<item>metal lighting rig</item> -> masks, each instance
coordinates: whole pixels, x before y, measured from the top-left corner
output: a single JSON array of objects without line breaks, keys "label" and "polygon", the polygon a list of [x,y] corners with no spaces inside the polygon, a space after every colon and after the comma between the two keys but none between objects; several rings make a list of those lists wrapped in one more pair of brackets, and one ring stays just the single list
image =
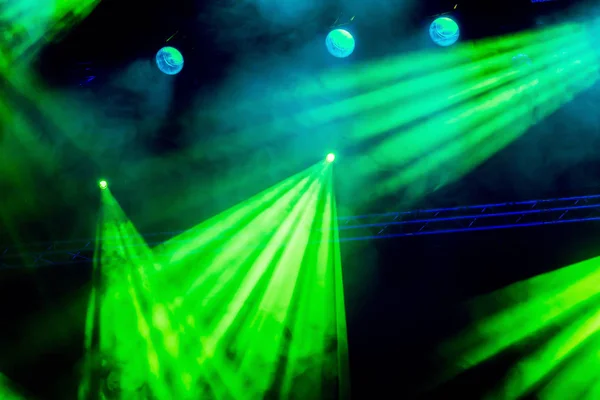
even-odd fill
[{"label": "metal lighting rig", "polygon": [[[340,242],[450,233],[551,225],[600,220],[600,195],[590,195],[563,198],[487,204],[446,208],[441,208],[345,217],[338,218]],[[27,266],[59,265],[92,262],[95,247],[103,240],[89,239],[78,240],[30,243],[20,247],[5,247],[0,249],[0,268]],[[183,231],[149,233],[143,236],[148,246],[153,247],[177,235]]]}]

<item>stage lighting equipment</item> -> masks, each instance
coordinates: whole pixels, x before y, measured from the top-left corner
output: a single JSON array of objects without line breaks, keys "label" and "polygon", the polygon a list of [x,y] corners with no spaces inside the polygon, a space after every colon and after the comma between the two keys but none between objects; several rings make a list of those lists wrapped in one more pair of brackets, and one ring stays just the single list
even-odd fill
[{"label": "stage lighting equipment", "polygon": [[156,62],[158,67],[160,71],[168,75],[174,75],[180,72],[184,65],[184,59],[180,51],[172,47],[163,47],[157,52],[156,57]]},{"label": "stage lighting equipment", "polygon": [[98,183],[98,185],[102,191],[108,187],[108,184],[106,180],[100,180]]},{"label": "stage lighting equipment", "polygon": [[329,153],[326,158],[326,161],[330,163],[334,161],[335,159],[335,154],[331,153]]},{"label": "stage lighting equipment", "polygon": [[327,35],[326,42],[326,46],[330,54],[338,58],[343,58],[347,57],[352,54],[355,48],[355,41],[352,35],[347,31],[343,29],[334,29]]},{"label": "stage lighting equipment", "polygon": [[440,46],[445,47],[450,46],[457,42],[459,38],[460,34],[460,30],[458,25],[453,19],[446,17],[441,17],[436,19],[432,22],[430,26],[429,31],[430,36],[434,43]]}]

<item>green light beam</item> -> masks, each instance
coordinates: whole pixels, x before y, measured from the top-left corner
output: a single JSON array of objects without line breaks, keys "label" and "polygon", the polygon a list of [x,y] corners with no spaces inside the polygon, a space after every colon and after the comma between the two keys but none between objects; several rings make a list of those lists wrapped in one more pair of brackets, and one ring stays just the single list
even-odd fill
[{"label": "green light beam", "polygon": [[[312,294],[305,299],[314,302],[317,297],[312,286],[301,283],[307,280],[300,271],[309,268],[305,273],[310,273],[314,261],[308,263],[307,258],[311,252],[307,249],[315,215],[316,206],[324,185],[314,178],[308,190],[304,189],[302,194],[291,192],[292,197],[300,198],[290,210],[275,203],[249,222],[250,226],[266,235],[263,243],[256,251],[248,253],[249,247],[243,233],[222,238],[225,243],[211,243],[216,249],[239,249],[230,253],[236,259],[243,262],[233,263],[232,257],[216,259],[208,252],[191,254],[165,269],[182,268],[179,264],[185,259],[184,265],[208,265],[210,260],[210,265],[200,278],[194,280],[184,302],[188,309],[200,309],[211,316],[222,315],[219,319],[208,318],[202,327],[198,324],[203,318],[199,315],[193,318],[196,330],[200,333],[203,353],[198,359],[204,370],[201,376],[208,377],[221,376],[226,387],[212,383],[210,390],[238,398],[240,393],[255,393],[259,397],[272,385],[278,359],[282,357],[280,345],[286,339],[284,321],[292,317],[295,303],[306,304],[299,299],[293,302],[295,292]],[[324,342],[322,332],[312,345],[310,341],[304,343],[304,351],[299,351],[293,359],[306,361],[308,351],[313,357],[323,351],[324,347],[318,344]],[[283,380],[286,390],[293,385],[298,390],[294,371],[288,367],[288,374]],[[327,302],[319,302],[317,316],[332,305],[333,297]],[[296,329],[305,329],[305,324],[297,323],[286,329],[294,338]],[[340,365],[335,361],[335,368],[327,367],[328,374],[336,375]],[[221,352],[230,352],[244,354],[234,360]],[[232,362],[236,365],[237,377],[228,372]],[[305,333],[297,337],[307,340],[314,336],[318,331],[311,335]],[[322,318],[318,318],[312,325],[316,329],[322,325]],[[301,340],[295,338],[289,346],[292,350]],[[327,236],[320,240],[330,246],[329,230]],[[267,223],[278,228],[274,231],[265,227]],[[261,367],[260,376],[256,375],[256,367],[259,363]],[[339,346],[343,347],[347,342],[344,335]],[[246,376],[245,384],[240,382],[239,375]],[[290,203],[289,199],[282,199],[281,205]],[[337,336],[337,331],[328,330],[330,335]],[[303,386],[305,391],[315,390],[309,386]],[[226,265],[227,270],[219,268],[219,263]],[[327,290],[341,290],[341,285]],[[300,290],[298,286],[305,286],[308,291]],[[326,248],[321,245],[322,258]],[[337,318],[330,314],[332,322]],[[330,175],[329,168],[323,171]],[[330,210],[326,219],[332,215]]]},{"label": "green light beam", "polygon": [[[321,96],[336,92],[341,87],[364,90],[369,89],[363,93],[351,93],[343,100],[298,112],[289,117],[277,117],[268,123],[248,128],[236,133],[236,142],[242,147],[253,143],[257,145],[269,142],[274,136],[280,136],[294,126],[313,130],[331,123],[348,132],[354,142],[376,137],[388,131],[416,121],[468,100],[472,101],[477,95],[505,84],[515,77],[516,72],[511,58],[518,53],[525,53],[538,62],[537,58],[548,54],[550,49],[560,49],[571,46],[574,40],[581,40],[581,25],[567,24],[537,32],[528,32],[502,38],[459,46],[451,52],[440,52],[404,54],[393,61],[387,60],[351,69],[344,73],[335,72],[337,79],[329,78],[327,73],[312,82],[307,83],[306,87],[319,88]],[[287,98],[303,96],[302,83]],[[242,108],[256,107],[255,101],[252,106],[246,103]],[[419,63],[411,62],[413,57],[419,59]],[[226,142],[216,146],[228,146]],[[277,98],[282,95],[275,90]],[[232,139],[223,137],[223,141]]]},{"label": "green light beam", "polygon": [[91,296],[86,331],[86,346],[88,351],[87,372],[80,385],[80,398],[84,398],[91,391],[99,390],[100,385],[93,381],[92,360],[104,357],[111,358],[112,368],[119,371],[119,384],[124,398],[138,392],[145,383],[155,391],[159,391],[163,387],[156,384],[159,369],[156,351],[157,344],[160,340],[149,328],[148,317],[154,305],[149,291],[147,271],[154,267],[152,253],[133,225],[128,219],[109,189],[100,190],[102,201],[101,221],[97,243],[102,243],[95,253],[95,286]]},{"label": "green light beam", "polygon": [[[397,149],[397,162],[408,161],[404,154],[417,160],[414,164],[401,168],[398,173],[377,184],[369,196],[382,196],[406,187],[443,168],[448,176],[448,181],[456,180],[483,162],[516,139],[538,120],[544,118],[572,99],[575,93],[593,85],[598,80],[598,66],[594,62],[594,56],[589,54],[570,66],[577,66],[567,74],[556,74],[543,79],[534,79],[516,88],[491,93],[481,100],[480,105],[467,111],[470,115],[449,119],[443,114],[440,119],[434,119],[414,129],[415,142],[411,145],[411,139],[406,137],[401,146],[397,145],[384,151],[389,154],[393,154],[393,148]],[[431,144],[424,143],[423,137],[433,137],[436,132],[445,132],[432,140],[436,142],[449,137],[455,137],[440,149],[430,148],[430,154],[424,153]],[[534,88],[539,94],[531,97],[531,104],[522,102],[522,95],[528,93]],[[537,108],[538,115],[534,119],[531,113],[532,108]],[[582,61],[589,64],[585,67],[581,67]],[[374,153],[374,158],[380,162],[380,158]],[[417,138],[419,131],[423,134],[420,139]],[[408,153],[403,153],[402,148],[407,149]],[[391,163],[383,163],[389,167]]]},{"label": "green light beam", "polygon": [[24,397],[16,393],[11,382],[10,383],[9,379],[2,374],[0,374],[0,398],[4,400],[24,400]]},{"label": "green light beam", "polygon": [[[568,326],[560,332],[539,350],[519,361],[511,370],[508,375],[496,390],[488,396],[492,399],[512,399],[519,398],[525,394],[555,369],[569,356],[588,339],[597,332],[600,327],[600,309],[597,308],[586,314],[575,323]],[[572,396],[572,389],[565,392],[558,393],[558,397],[552,397],[556,400]],[[562,380],[563,376],[555,380]]]},{"label": "green light beam", "polygon": [[[108,189],[102,190],[103,206],[100,234],[104,240],[96,258],[100,260],[103,282],[90,301],[86,346],[91,353],[93,346],[92,314],[97,315],[100,352],[118,361],[119,383],[123,399],[138,393],[150,393],[158,399],[194,399],[207,397],[245,399],[254,394],[261,398],[270,393],[306,393],[312,398],[319,398],[323,393],[348,392],[347,369],[347,344],[338,243],[334,242],[332,229],[317,231],[315,227],[332,227],[335,209],[332,192],[331,163],[323,162],[233,208],[150,251]],[[94,382],[81,383],[81,393],[90,393]],[[235,231],[226,229],[225,224],[231,224]]]},{"label": "green light beam", "polygon": [[515,284],[474,300],[469,306],[475,322],[460,334],[440,347],[440,353],[451,363],[442,382],[463,371],[474,367],[524,340],[537,337],[548,333],[549,328],[559,326],[564,327],[540,348],[517,363],[510,374],[487,397],[492,399],[519,398],[538,386],[551,374],[557,374],[544,389],[545,398],[558,400],[564,398],[566,388],[583,387],[579,382],[585,379],[592,379],[594,373],[590,371],[587,375],[580,375],[583,365],[592,365],[599,362],[597,355],[598,331],[600,327],[600,312],[598,308],[598,286],[600,282],[600,258],[595,258]]},{"label": "green light beam", "polygon": [[[492,357],[512,345],[532,335],[565,315],[583,302],[597,294],[597,286],[600,282],[600,256],[523,282],[519,282],[491,294],[475,300],[469,307],[476,322],[472,326],[442,347],[442,353],[447,353],[450,359],[458,357],[463,367],[470,368]],[[497,312],[490,315],[489,310],[496,304],[501,304],[502,308]]]},{"label": "green light beam", "polygon": [[155,253],[160,255],[167,254],[170,258],[169,262],[176,262],[184,254],[188,254],[209,242],[225,234],[230,231],[235,232],[236,225],[242,225],[237,222],[246,220],[278,200],[285,192],[289,196],[297,195],[315,173],[321,173],[323,166],[318,164],[286,180],[272,188],[260,193],[246,201],[218,215],[164,243],[155,249]]},{"label": "green light beam", "polygon": [[82,0],[48,1],[42,2],[34,0],[23,0],[15,2],[7,2],[0,11],[0,23],[3,27],[3,40],[0,40],[0,74],[8,72],[15,61],[22,61],[23,56],[29,61],[33,59],[41,48],[50,40],[82,21],[95,7],[100,2],[96,0]]},{"label": "green light beam", "polygon": [[594,387],[599,377],[598,372],[600,365],[600,337],[596,332],[588,344],[587,342],[583,347],[584,348],[577,351],[579,354],[572,355],[568,361],[568,365],[560,372],[560,379],[553,379],[540,391],[540,399],[558,399],[565,398],[574,393],[584,393]]}]

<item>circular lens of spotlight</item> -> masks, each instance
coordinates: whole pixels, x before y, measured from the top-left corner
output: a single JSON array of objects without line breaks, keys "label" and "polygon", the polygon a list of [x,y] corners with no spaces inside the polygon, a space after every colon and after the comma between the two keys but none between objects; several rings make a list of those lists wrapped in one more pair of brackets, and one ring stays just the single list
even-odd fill
[{"label": "circular lens of spotlight", "polygon": [[343,58],[347,57],[352,54],[355,48],[355,41],[352,35],[347,31],[343,29],[334,29],[327,35],[326,40],[326,46],[329,53],[335,57],[339,58]]},{"label": "circular lens of spotlight", "polygon": [[102,191],[108,187],[108,184],[106,180],[100,180],[98,183],[98,185]]},{"label": "circular lens of spotlight", "polygon": [[434,43],[440,46],[445,47],[450,46],[457,42],[459,38],[460,34],[459,26],[455,21],[450,18],[446,17],[441,17],[436,19],[432,22],[430,26],[429,31],[430,36]]},{"label": "circular lens of spotlight", "polygon": [[329,153],[326,157],[326,161],[330,163],[334,161],[335,159],[335,154],[331,153]]},{"label": "circular lens of spotlight", "polygon": [[160,71],[168,75],[174,75],[180,72],[184,65],[184,59],[181,53],[176,49],[172,47],[163,47],[157,52],[156,57],[156,62],[158,67]]}]

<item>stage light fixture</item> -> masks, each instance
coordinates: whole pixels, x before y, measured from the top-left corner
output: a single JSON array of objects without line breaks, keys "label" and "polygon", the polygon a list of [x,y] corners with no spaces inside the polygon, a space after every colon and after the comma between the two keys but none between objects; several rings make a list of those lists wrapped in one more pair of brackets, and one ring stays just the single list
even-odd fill
[{"label": "stage light fixture", "polygon": [[326,46],[330,54],[338,58],[343,58],[347,57],[352,54],[355,48],[355,40],[351,33],[346,30],[342,29],[334,29],[327,35],[326,40]]},{"label": "stage light fixture", "polygon": [[184,64],[184,60],[183,56],[180,51],[173,47],[167,46],[162,48],[157,52],[156,57],[156,62],[158,67],[160,71],[168,75],[174,75],[179,73],[183,68]]},{"label": "stage light fixture", "polygon": [[432,22],[430,26],[429,31],[430,36],[434,43],[440,46],[445,47],[450,46],[457,42],[459,38],[460,34],[460,30],[457,22],[450,18],[446,17],[441,17],[436,19]]}]

